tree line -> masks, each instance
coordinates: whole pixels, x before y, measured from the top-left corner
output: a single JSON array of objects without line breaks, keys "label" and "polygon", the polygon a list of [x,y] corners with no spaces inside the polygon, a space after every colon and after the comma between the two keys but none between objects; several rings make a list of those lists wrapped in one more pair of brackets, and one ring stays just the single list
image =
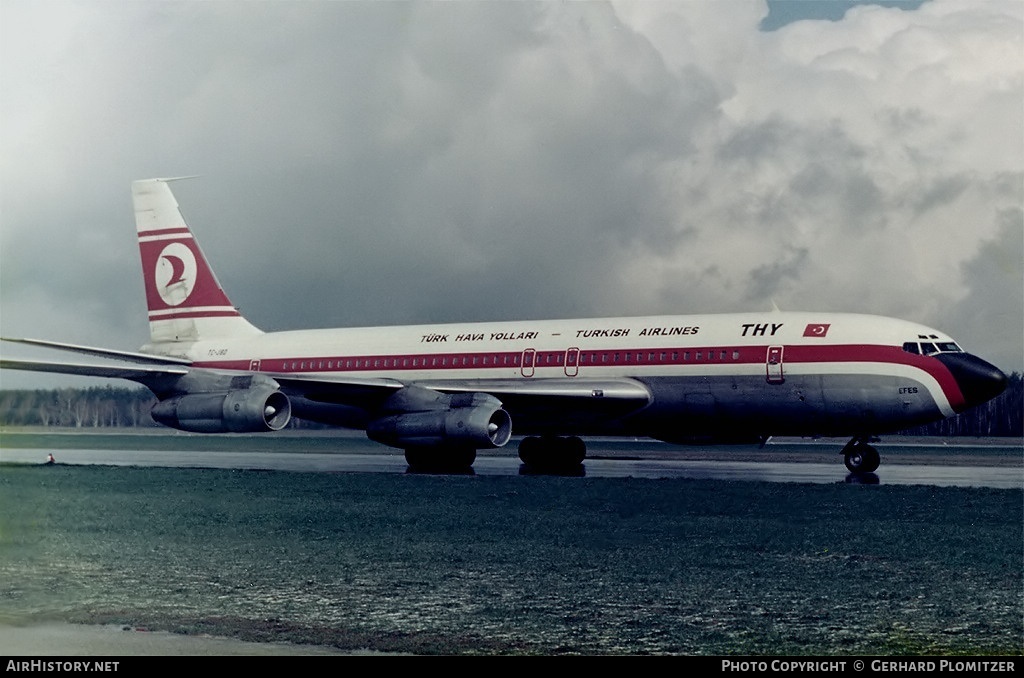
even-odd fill
[{"label": "tree line", "polygon": [[[146,388],[99,387],[40,390],[0,390],[0,426],[31,426],[85,428],[132,428],[161,426],[152,420],[150,412],[157,399]],[[954,436],[1024,436],[1024,376],[1015,372],[1010,376],[1007,390],[992,401],[951,418],[905,431],[911,435]],[[290,428],[324,428],[319,424],[293,419]]]},{"label": "tree line", "polygon": [[0,390],[0,425],[84,428],[127,428],[160,426],[150,417],[150,410],[157,402],[155,396],[144,388],[106,387],[68,388],[45,390]]}]

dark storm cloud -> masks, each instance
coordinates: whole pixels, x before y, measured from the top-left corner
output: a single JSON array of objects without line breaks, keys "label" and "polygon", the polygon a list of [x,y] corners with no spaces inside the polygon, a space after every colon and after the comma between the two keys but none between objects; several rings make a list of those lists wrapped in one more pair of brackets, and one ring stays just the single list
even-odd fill
[{"label": "dark storm cloud", "polygon": [[[968,293],[948,311],[950,332],[957,332],[967,350],[977,351],[994,337],[1024,336],[1024,320],[1020,311],[1024,308],[1024,214],[1021,209],[1007,209],[999,215],[1001,226],[995,238],[984,243],[976,256],[963,264]],[[991,358],[996,365],[1007,371],[1021,371],[1021,365],[1024,361],[1024,350],[1009,341],[1002,351],[992,353]]]},{"label": "dark storm cloud", "polygon": [[[218,230],[248,233],[250,239],[271,245],[264,253],[246,245],[251,261],[228,262],[222,279],[247,270],[267,269],[258,293],[248,286],[235,295],[246,308],[267,299],[265,325],[393,323],[593,312],[603,286],[609,285],[623,239],[655,239],[668,220],[659,210],[648,169],[661,159],[685,153],[693,127],[707,121],[719,103],[709,82],[692,72],[673,77],[646,43],[620,24],[608,7],[584,6],[580,16],[563,16],[530,4],[516,22],[499,15],[475,24],[478,40],[488,44],[486,59],[469,59],[465,48],[449,48],[452,7],[428,5],[416,11],[411,47],[391,55],[388,106],[365,101],[375,114],[355,113],[356,120],[374,118],[365,131],[356,131],[342,113],[317,142],[320,147],[337,147],[339,156],[287,156],[262,172],[280,182],[274,190],[247,191],[237,178],[228,182],[234,201],[242,200],[246,224],[220,223]],[[215,211],[220,222],[238,207],[208,203],[200,196],[194,206]],[[594,33],[624,33],[622,50],[610,50]],[[344,149],[353,134],[364,140],[355,148]],[[182,196],[201,190],[190,185],[178,191]],[[301,307],[286,301],[302,297]]]},{"label": "dark storm cloud", "polygon": [[766,298],[770,299],[780,291],[783,280],[798,280],[801,276],[802,270],[806,267],[809,253],[807,249],[795,249],[789,253],[785,261],[778,261],[760,266],[750,272],[746,297],[751,300],[762,302]]}]

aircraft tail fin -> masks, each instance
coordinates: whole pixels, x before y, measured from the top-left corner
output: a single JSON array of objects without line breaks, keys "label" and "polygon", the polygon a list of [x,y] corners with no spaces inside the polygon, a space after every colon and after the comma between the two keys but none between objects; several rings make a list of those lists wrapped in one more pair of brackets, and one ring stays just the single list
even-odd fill
[{"label": "aircraft tail fin", "polygon": [[250,336],[261,331],[245,320],[226,295],[182,216],[168,183],[174,179],[151,179],[132,182],[132,194],[143,273],[152,343],[191,342],[201,339]]}]

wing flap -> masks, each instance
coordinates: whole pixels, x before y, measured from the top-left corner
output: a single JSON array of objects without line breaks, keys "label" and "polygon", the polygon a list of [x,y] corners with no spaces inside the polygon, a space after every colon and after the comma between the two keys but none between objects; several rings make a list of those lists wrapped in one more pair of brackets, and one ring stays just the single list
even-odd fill
[{"label": "wing flap", "polygon": [[486,393],[496,397],[511,410],[526,413],[561,410],[594,414],[621,415],[641,409],[652,403],[652,396],[646,385],[631,379],[594,380],[573,378],[557,379],[432,380],[405,382],[388,378],[366,378],[311,376],[300,376],[292,374],[268,374],[287,392],[316,402],[341,404],[363,407],[380,402],[392,393],[404,387],[414,385],[446,393]]}]

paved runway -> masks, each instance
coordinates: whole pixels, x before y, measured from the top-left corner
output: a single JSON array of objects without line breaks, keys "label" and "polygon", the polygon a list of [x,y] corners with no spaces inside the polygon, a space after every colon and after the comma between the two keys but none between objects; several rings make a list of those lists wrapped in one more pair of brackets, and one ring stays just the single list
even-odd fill
[{"label": "paved runway", "polygon": [[[984,487],[1008,489],[1024,488],[1024,467],[1020,447],[1008,446],[1003,457],[988,454],[971,459],[969,446],[925,446],[914,444],[879,446],[883,460],[878,472],[859,476],[848,473],[838,452],[842,445],[822,443],[773,443],[760,450],[756,447],[728,448],[702,447],[684,451],[643,440],[631,444],[592,442],[589,456],[575,476],[594,478],[628,477],[647,478],[678,478],[807,483],[842,483]],[[402,452],[378,446],[367,448],[364,440],[339,437],[336,452],[270,451],[248,451],[63,449],[52,451],[58,463],[213,468],[261,469],[306,472],[361,473],[409,473]],[[530,475],[515,455],[514,448],[480,452],[472,470],[477,475]],[[0,451],[0,461],[40,463],[46,459],[46,449],[4,449]],[[991,454],[992,445],[984,447]]]},{"label": "paved runway", "polygon": [[[1019,441],[984,445],[912,442],[879,446],[883,462],[877,473],[858,478],[848,473],[839,454],[842,441],[782,442],[760,447],[703,447],[682,449],[649,441],[594,441],[590,445],[590,455],[577,475],[589,478],[617,477],[719,479],[747,482],[963,486],[1011,489],[1024,489],[1024,453]],[[258,469],[319,473],[409,473],[402,452],[374,445],[357,436],[340,436],[329,441],[329,451],[305,451],[295,436],[278,451],[263,448],[251,451],[216,449],[210,442],[192,437],[184,439],[182,450],[4,448],[0,450],[0,462],[42,464],[50,452],[60,464]],[[328,648],[281,644],[249,643],[233,639],[173,634],[108,626],[85,626],[55,623],[23,627],[0,623],[0,654],[26,656],[124,657],[146,655],[268,655],[351,654]],[[511,444],[507,449],[480,452],[472,473],[482,476],[527,476]],[[239,437],[236,447],[244,447],[248,441]],[[77,438],[86,445],[87,435]]]}]

